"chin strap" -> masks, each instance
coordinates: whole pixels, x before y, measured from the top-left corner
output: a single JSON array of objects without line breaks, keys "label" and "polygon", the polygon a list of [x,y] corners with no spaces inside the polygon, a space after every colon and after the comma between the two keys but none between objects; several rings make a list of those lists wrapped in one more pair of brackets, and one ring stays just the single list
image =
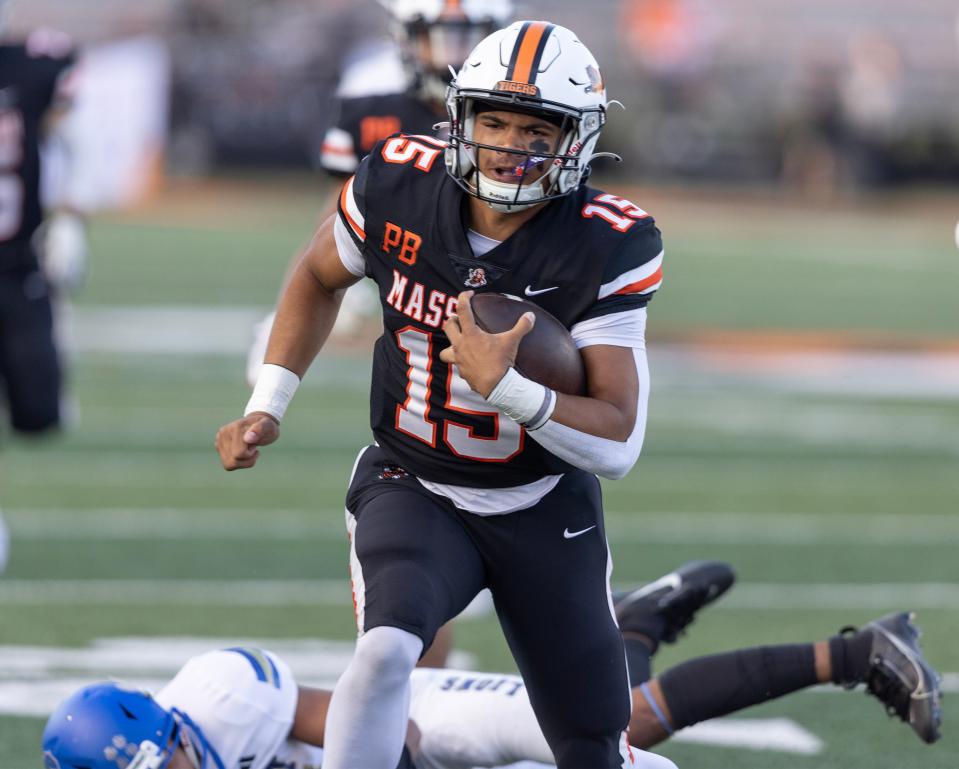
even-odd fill
[{"label": "chin strap", "polygon": [[[528,185],[521,185],[517,193],[517,185],[508,184],[490,179],[476,169],[477,190],[484,201],[494,210],[506,213],[513,213],[528,209],[539,203],[544,194],[540,179]],[[533,197],[532,201],[526,200]]]}]

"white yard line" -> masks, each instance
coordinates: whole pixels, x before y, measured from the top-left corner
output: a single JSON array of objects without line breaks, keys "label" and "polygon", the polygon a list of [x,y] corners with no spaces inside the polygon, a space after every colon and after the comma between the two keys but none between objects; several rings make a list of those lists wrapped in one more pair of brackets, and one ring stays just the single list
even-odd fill
[{"label": "white yard line", "polygon": [[[34,580],[0,579],[0,606],[116,605],[201,606],[264,607],[291,606],[350,606],[352,599],[348,580],[188,580],[184,579],[118,580]],[[917,610],[936,610],[959,611],[959,586],[954,583],[834,583],[809,584],[741,583],[717,604],[716,610],[775,611],[818,610],[891,610],[901,607]]]},{"label": "white yard line", "polygon": [[[831,544],[850,546],[959,545],[959,516],[926,515],[815,513],[795,513],[665,512],[647,511],[637,514],[609,510],[606,515],[609,538],[615,543],[640,544],[702,544],[812,546]],[[295,540],[304,538],[340,540],[346,537],[341,510],[309,510],[291,509],[263,511],[197,508],[107,508],[81,511],[42,509],[5,509],[5,515],[14,537],[26,540],[124,540],[129,539],[190,540]]]},{"label": "white yard line", "polygon": [[[703,388],[716,381],[731,386],[787,392],[941,398],[959,396],[959,355],[947,352],[889,352],[834,350],[786,351],[769,353],[732,350],[704,345],[652,344],[650,354],[657,376],[657,386],[694,383]],[[84,306],[74,309],[72,335],[77,352],[244,356],[252,343],[254,327],[268,311],[265,307],[172,305],[148,307]]]}]

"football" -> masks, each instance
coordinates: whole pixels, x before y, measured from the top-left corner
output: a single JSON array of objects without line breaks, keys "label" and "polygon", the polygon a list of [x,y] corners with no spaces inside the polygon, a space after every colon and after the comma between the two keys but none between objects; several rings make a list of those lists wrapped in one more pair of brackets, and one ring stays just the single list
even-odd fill
[{"label": "football", "polygon": [[534,303],[501,293],[490,292],[475,294],[471,300],[471,307],[478,326],[488,333],[501,333],[512,328],[524,313],[532,310],[536,319],[533,329],[521,340],[516,359],[516,368],[523,375],[558,392],[582,396],[586,390],[586,375],[582,358],[569,332],[557,318]]}]

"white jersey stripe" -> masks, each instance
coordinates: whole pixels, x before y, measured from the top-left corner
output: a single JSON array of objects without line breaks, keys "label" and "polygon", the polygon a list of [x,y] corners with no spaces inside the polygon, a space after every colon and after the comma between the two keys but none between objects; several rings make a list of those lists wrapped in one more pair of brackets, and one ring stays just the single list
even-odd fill
[{"label": "white jersey stripe", "polygon": [[344,186],[341,196],[341,206],[347,222],[356,236],[361,241],[365,241],[365,218],[357,205],[353,191],[353,186],[355,177],[351,177]]},{"label": "white jersey stripe", "polygon": [[[638,267],[623,273],[611,281],[600,286],[597,299],[603,299],[614,294],[622,288],[641,281],[654,275],[662,266],[664,253],[662,250],[655,258]],[[645,289],[640,293],[649,293],[660,285],[661,280]]]},{"label": "white jersey stripe", "polygon": [[351,236],[341,217],[337,216],[334,225],[334,237],[340,259],[346,269],[355,276],[362,278],[365,274],[365,260],[359,247]]},{"label": "white jersey stripe", "polygon": [[[350,569],[353,605],[359,638],[365,633],[365,581],[362,570],[362,565],[357,557],[355,539],[357,519],[345,508],[345,517],[350,545]],[[348,484],[348,488],[352,484],[353,478],[364,453],[368,450],[369,446],[365,446],[358,454],[353,466]]]}]

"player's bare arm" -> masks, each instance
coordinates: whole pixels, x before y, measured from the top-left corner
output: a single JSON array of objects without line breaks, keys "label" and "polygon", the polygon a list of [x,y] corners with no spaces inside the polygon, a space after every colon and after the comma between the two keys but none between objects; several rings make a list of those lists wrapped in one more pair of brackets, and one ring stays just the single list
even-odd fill
[{"label": "player's bare arm", "polygon": [[[335,215],[321,225],[300,257],[281,296],[264,362],[282,368],[301,379],[330,334],[344,291],[358,279],[343,266],[339,257],[333,232]],[[252,467],[258,459],[260,447],[273,443],[279,437],[279,421],[276,416],[265,411],[254,411],[221,427],[216,436],[215,445],[224,468],[229,471]]]}]

